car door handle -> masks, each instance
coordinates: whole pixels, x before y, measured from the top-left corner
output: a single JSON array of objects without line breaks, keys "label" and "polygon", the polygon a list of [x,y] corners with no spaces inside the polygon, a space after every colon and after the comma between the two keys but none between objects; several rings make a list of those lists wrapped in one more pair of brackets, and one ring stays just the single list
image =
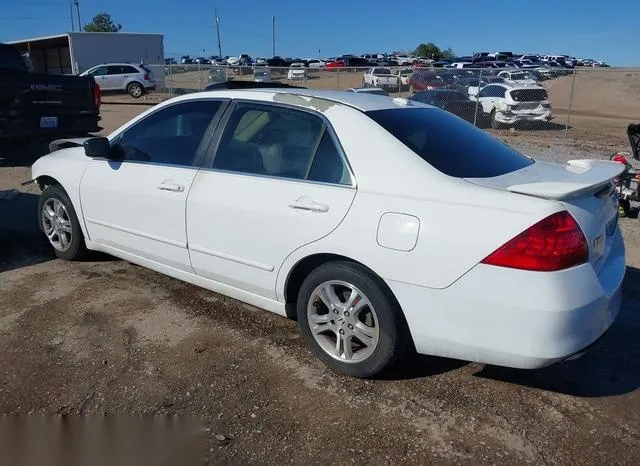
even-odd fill
[{"label": "car door handle", "polygon": [[162,184],[158,185],[158,189],[167,191],[178,192],[183,192],[185,188],[184,187],[184,186],[173,183],[160,183]]},{"label": "car door handle", "polygon": [[330,207],[324,204],[318,203],[308,198],[303,197],[289,204],[289,207],[293,209],[300,210],[322,213],[328,212],[329,208]]}]

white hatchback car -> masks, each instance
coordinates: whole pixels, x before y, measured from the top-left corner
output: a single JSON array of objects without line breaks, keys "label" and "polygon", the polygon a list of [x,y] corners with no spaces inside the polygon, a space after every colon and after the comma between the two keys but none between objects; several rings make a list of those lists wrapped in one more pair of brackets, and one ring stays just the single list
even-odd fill
[{"label": "white hatchback car", "polygon": [[313,353],[334,370],[365,378],[380,372],[411,346],[421,353],[521,368],[539,368],[578,354],[603,335],[619,313],[626,252],[617,222],[617,201],[612,180],[625,167],[613,162],[581,160],[562,165],[535,161],[450,113],[409,100],[354,93],[298,89],[261,89],[203,92],[175,98],[153,107],[104,138],[55,141],[51,153],[34,162],[31,179],[43,188],[38,207],[39,224],[60,259],[78,259],[89,249],[107,253],[296,320]]},{"label": "white hatchback car", "polygon": [[147,93],[156,89],[156,83],[153,74],[149,68],[144,65],[127,63],[110,63],[96,66],[87,70],[80,75],[83,76],[93,76],[101,91],[104,92],[113,91],[126,92],[136,99]]}]

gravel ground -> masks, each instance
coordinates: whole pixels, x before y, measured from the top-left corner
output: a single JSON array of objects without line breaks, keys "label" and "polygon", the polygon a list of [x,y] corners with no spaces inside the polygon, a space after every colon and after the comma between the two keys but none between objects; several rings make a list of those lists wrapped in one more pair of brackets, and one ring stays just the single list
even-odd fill
[{"label": "gravel ground", "polygon": [[[293,322],[126,262],[102,256],[78,264],[55,260],[36,226],[37,189],[19,187],[28,176],[28,165],[43,149],[24,149],[11,159],[0,159],[0,308],[0,414],[177,415],[194,418],[203,425],[207,460],[211,463],[246,464],[355,464],[640,464],[640,317],[640,221],[636,218],[620,219],[627,246],[628,269],[621,315],[601,343],[582,358],[535,371],[522,371],[440,358],[410,356],[379,380],[355,380],[332,373],[310,356]],[[501,133],[507,140],[537,158],[558,161],[579,157],[608,157],[611,151],[606,141],[598,148],[573,144],[560,150],[534,138]],[[145,107],[115,106],[103,109],[105,133]]]}]

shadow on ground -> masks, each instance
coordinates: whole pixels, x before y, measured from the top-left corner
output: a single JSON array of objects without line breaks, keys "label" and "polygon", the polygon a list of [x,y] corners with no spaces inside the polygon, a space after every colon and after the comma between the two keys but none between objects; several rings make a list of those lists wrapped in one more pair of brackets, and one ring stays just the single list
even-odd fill
[{"label": "shadow on ground", "polygon": [[11,270],[48,261],[55,258],[51,248],[45,237],[39,230],[37,219],[37,209],[39,196],[34,194],[22,193],[15,192],[14,194],[0,198],[0,218],[4,220],[0,225],[0,272]]},{"label": "shadow on ground", "polygon": [[0,141],[0,167],[29,167],[40,157],[48,153],[48,144],[42,143],[25,141],[15,142]]},{"label": "shadow on ground", "polygon": [[628,266],[623,289],[623,301],[620,314],[605,336],[581,358],[556,364],[540,370],[521,370],[491,366],[486,366],[474,376],[582,397],[603,397],[631,393],[640,387],[640,270]]}]

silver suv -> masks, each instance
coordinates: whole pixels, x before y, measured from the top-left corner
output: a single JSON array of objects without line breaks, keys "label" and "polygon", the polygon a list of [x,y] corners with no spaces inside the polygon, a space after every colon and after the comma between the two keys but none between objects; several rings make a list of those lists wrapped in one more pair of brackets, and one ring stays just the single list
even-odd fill
[{"label": "silver suv", "polygon": [[133,98],[138,98],[150,91],[155,90],[156,83],[152,73],[145,65],[125,63],[110,63],[98,65],[81,73],[81,76],[93,76],[101,91],[113,91],[128,92]]}]

